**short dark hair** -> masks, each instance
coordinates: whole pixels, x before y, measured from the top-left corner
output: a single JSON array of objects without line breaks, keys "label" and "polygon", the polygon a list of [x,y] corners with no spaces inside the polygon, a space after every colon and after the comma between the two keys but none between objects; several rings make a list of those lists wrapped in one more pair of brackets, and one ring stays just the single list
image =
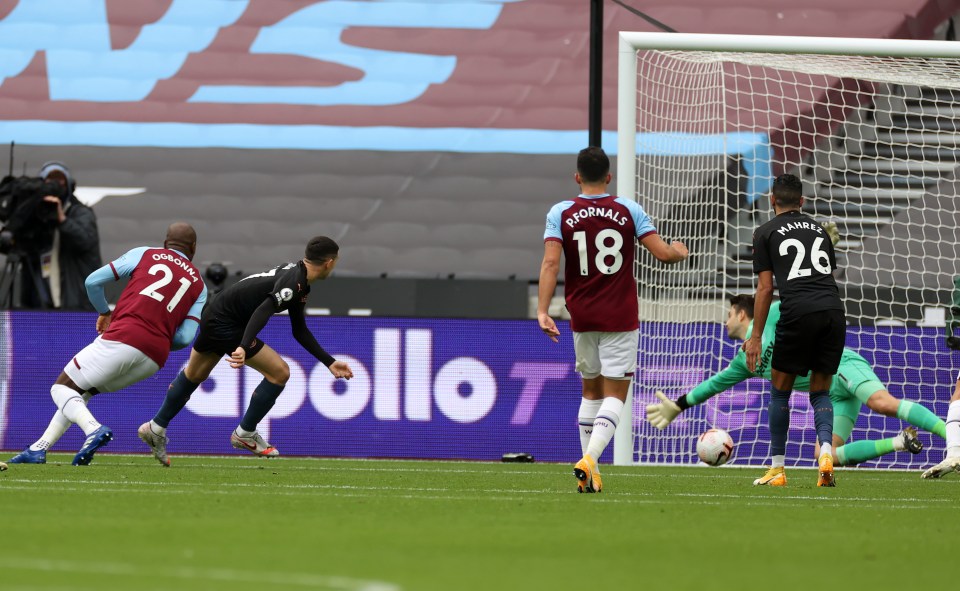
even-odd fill
[{"label": "short dark hair", "polygon": [[775,200],[776,205],[783,207],[799,207],[802,196],[802,183],[798,177],[792,174],[783,174],[776,178],[773,184],[772,190]]},{"label": "short dark hair", "polygon": [[744,312],[751,320],[754,316],[754,311],[755,299],[754,295],[744,294],[730,296],[729,300],[732,307],[738,311]]},{"label": "short dark hair", "polygon": [[596,183],[604,181],[610,170],[610,162],[608,157],[601,147],[589,147],[579,151],[577,162],[577,172],[580,174],[581,180],[587,183]]},{"label": "short dark hair", "polygon": [[332,239],[325,236],[316,236],[309,241],[305,250],[305,258],[312,263],[321,264],[328,260],[336,258],[339,253],[339,245]]}]

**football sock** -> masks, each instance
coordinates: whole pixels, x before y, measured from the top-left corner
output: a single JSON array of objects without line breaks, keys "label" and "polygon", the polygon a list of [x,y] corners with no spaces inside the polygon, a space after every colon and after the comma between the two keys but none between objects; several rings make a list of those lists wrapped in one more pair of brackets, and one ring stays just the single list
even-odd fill
[{"label": "football sock", "polygon": [[771,459],[771,467],[776,468],[778,467],[783,468],[785,465],[785,455],[774,455]]},{"label": "football sock", "polygon": [[820,455],[821,457],[825,455],[831,455],[832,453],[832,445],[828,443],[823,443],[825,444],[821,444]]},{"label": "football sock", "polygon": [[274,405],[276,400],[284,389],[284,385],[273,384],[264,378],[259,385],[255,388],[248,407],[240,423],[240,428],[249,432],[255,431],[258,423],[262,420]]},{"label": "football sock", "polygon": [[789,399],[791,391],[782,391],[771,385],[771,395],[768,407],[768,421],[771,439],[770,444],[770,453],[772,457],[785,455],[787,435],[790,419]]},{"label": "football sock", "polygon": [[28,448],[32,451],[40,451],[49,449],[69,428],[73,424],[64,416],[62,412],[58,409],[54,414],[46,430],[36,442]]},{"label": "football sock", "polygon": [[946,427],[946,435],[947,457],[960,457],[960,400],[956,400],[951,402],[948,408]]},{"label": "football sock", "polygon": [[620,415],[625,403],[614,397],[605,397],[595,419],[592,432],[586,453],[599,462],[600,457],[612,438],[620,419]]},{"label": "football sock", "polygon": [[149,423],[149,427],[151,431],[155,434],[163,436],[166,432],[166,428],[159,425],[152,419]]},{"label": "football sock", "polygon": [[602,404],[603,400],[593,400],[582,398],[580,407],[578,413],[579,434],[582,454],[586,454],[590,439],[593,429],[594,421]]},{"label": "football sock", "polygon": [[946,431],[945,422],[928,409],[922,405],[911,401],[902,400],[899,405],[896,414],[897,418],[907,422],[919,428],[944,438],[946,437]]},{"label": "football sock", "polygon": [[[59,440],[72,424],[58,409],[54,414],[47,428],[39,439],[28,448],[32,451],[43,451],[47,450]],[[89,394],[83,394],[82,397],[86,404],[92,396]]]},{"label": "football sock", "polygon": [[199,387],[200,383],[195,383],[187,379],[183,371],[181,371],[169,386],[163,403],[157,412],[152,422],[165,429],[169,426],[169,422],[183,409],[194,391]]},{"label": "football sock", "polygon": [[814,422],[817,433],[818,440],[821,445],[831,445],[833,440],[833,431],[834,409],[827,390],[810,392],[810,403],[814,411]]},{"label": "football sock", "polygon": [[864,440],[848,443],[836,449],[835,453],[838,463],[843,466],[850,466],[874,459],[888,453],[895,451],[895,438],[889,438],[880,440]]},{"label": "football sock", "polygon": [[55,384],[51,388],[51,396],[65,418],[82,428],[85,434],[89,435],[102,426],[93,416],[87,408],[86,404],[83,398],[79,393],[64,385]]}]

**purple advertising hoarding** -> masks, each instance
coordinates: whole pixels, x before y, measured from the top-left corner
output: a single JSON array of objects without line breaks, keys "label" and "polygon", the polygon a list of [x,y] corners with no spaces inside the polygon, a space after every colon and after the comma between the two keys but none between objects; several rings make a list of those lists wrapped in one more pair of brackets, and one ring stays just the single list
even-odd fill
[{"label": "purple advertising hoarding", "polygon": [[[573,350],[569,339],[558,345],[545,338],[534,321],[486,321],[311,317],[307,324],[327,350],[353,368],[354,379],[337,381],[292,338],[288,318],[273,317],[260,336],[290,364],[292,378],[258,430],[285,455],[348,457],[439,458],[494,460],[509,452],[531,453],[537,460],[575,462],[580,456],[576,419],[580,396],[579,378],[573,369]],[[67,361],[95,337],[93,313],[12,312],[5,315],[5,390],[0,411],[0,449],[20,450],[41,435],[54,409],[48,390]],[[261,375],[251,369],[235,370],[223,361],[169,427],[170,453],[233,454],[229,439]],[[120,392],[98,395],[89,404],[96,417],[115,431],[115,439],[104,452],[147,452],[135,433],[139,424],[153,417],[170,382],[188,358],[187,350],[175,352],[157,375]],[[74,427],[52,450],[75,450],[81,444],[81,432]]]},{"label": "purple advertising hoarding", "polygon": [[[355,378],[337,381],[293,340],[287,317],[274,317],[261,335],[289,363],[292,376],[278,402],[260,426],[261,433],[285,455],[496,460],[509,451],[530,453],[539,461],[574,462],[581,456],[576,418],[581,396],[568,325],[560,322],[561,344],[550,343],[533,320],[453,320],[308,317],[309,327],[328,351],[351,365]],[[0,449],[17,451],[37,440],[55,410],[48,389],[71,356],[94,339],[95,314],[20,312],[0,313],[3,355],[0,359]],[[932,328],[860,329],[857,340],[882,381],[906,386],[893,394],[923,402],[943,418],[955,375],[950,353],[942,344],[942,332]],[[193,396],[184,411],[170,424],[171,454],[236,454],[228,440],[261,376],[251,369],[233,370],[224,361]],[[692,434],[712,425],[734,431],[739,462],[754,458],[758,464],[766,457],[766,382],[750,380],[680,416],[673,432],[689,422]],[[188,350],[174,352],[158,374],[123,391],[96,396],[89,405],[99,420],[114,429],[115,439],[103,452],[148,452],[136,434],[137,426],[153,417],[171,380],[187,361]],[[719,356],[727,362],[735,350],[718,323],[685,326],[706,344],[703,352],[676,360],[669,373],[684,376],[678,392],[708,377]],[[850,439],[895,435],[904,423],[864,410]],[[804,396],[794,396],[789,455],[801,455],[796,442],[808,442],[812,434]],[[82,433],[74,427],[52,450],[74,451],[81,445]],[[912,461],[940,461],[942,442],[922,435],[930,450]],[[641,374],[663,370],[643,365],[643,349],[655,346],[641,337]],[[640,392],[634,406],[641,410],[653,393]],[[898,466],[894,454],[873,465]],[[679,443],[691,453],[679,459],[692,461],[693,441]],[[657,453],[644,458],[642,444],[640,461],[658,461]],[[612,444],[602,460],[612,460]]]}]

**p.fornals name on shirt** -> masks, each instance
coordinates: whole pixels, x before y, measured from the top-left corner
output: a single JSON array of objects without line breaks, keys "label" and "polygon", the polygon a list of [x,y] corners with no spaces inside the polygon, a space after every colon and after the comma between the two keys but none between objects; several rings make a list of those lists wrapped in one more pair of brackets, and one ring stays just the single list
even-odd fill
[{"label": "p.fornals name on shirt", "polygon": [[625,226],[627,222],[627,218],[618,211],[611,208],[590,206],[573,213],[570,216],[566,221],[567,225],[572,228],[581,220],[591,217],[604,217],[612,220],[621,226]]},{"label": "p.fornals name on shirt", "polygon": [[777,234],[783,235],[788,231],[800,229],[807,229],[815,231],[822,234],[824,231],[822,227],[818,224],[805,221],[800,221],[796,222],[789,222],[777,230]]}]

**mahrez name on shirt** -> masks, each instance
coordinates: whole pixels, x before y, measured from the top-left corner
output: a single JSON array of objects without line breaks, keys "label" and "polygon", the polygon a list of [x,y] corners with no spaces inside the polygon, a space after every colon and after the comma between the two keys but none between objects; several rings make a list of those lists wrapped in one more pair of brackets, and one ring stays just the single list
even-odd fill
[{"label": "mahrez name on shirt", "polygon": [[787,232],[792,230],[805,229],[813,230],[819,233],[823,233],[822,227],[818,224],[805,221],[801,221],[797,222],[789,222],[777,230],[777,234],[783,235]]},{"label": "mahrez name on shirt", "polygon": [[627,217],[622,216],[620,212],[610,208],[596,207],[591,206],[575,212],[566,220],[566,224],[570,227],[574,227],[578,221],[591,217],[604,217],[612,220],[616,222],[621,226],[627,225]]}]

